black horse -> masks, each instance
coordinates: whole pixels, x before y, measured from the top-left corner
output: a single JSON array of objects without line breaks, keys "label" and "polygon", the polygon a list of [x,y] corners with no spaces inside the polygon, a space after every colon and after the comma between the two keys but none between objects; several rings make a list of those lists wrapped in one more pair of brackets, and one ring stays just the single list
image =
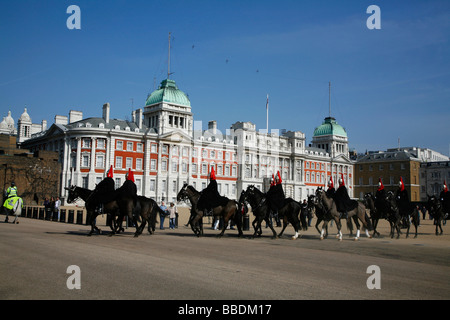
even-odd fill
[{"label": "black horse", "polygon": [[376,229],[379,219],[385,219],[389,222],[390,226],[390,237],[393,238],[395,234],[395,231],[397,231],[397,240],[401,235],[400,226],[401,218],[395,200],[395,196],[392,191],[389,191],[384,199],[379,199],[376,202],[373,193],[367,193],[364,195],[364,199],[366,207],[370,210],[370,216],[372,221],[373,231],[373,236],[380,236],[380,233]]},{"label": "black horse", "polygon": [[[435,234],[437,235],[441,235],[443,234],[442,223],[444,221],[445,217],[445,212],[442,203],[437,197],[433,195],[434,196],[428,196],[427,207],[427,209],[431,217],[433,217],[436,228]],[[440,228],[440,234],[439,232],[438,228],[439,230]]]},{"label": "black horse", "polygon": [[268,201],[266,195],[252,185],[247,187],[247,188],[244,194],[244,201],[247,201],[250,205],[255,218],[252,224],[254,231],[253,237],[261,236],[262,232],[261,224],[264,219],[270,228],[273,234],[272,238],[274,239],[277,238],[277,234],[274,229],[270,217],[271,209]]},{"label": "black horse", "polygon": [[[204,210],[199,210],[197,206],[201,193],[191,186],[185,183],[177,195],[177,201],[183,201],[187,199],[191,202],[191,213],[188,224],[190,224],[195,235],[199,236],[203,235],[203,225],[202,221],[204,214]],[[223,227],[221,233],[217,236],[219,237],[223,236],[230,220],[234,221],[238,229],[238,236],[243,237],[242,226],[242,215],[240,207],[236,201],[228,199],[228,200],[224,206],[219,206],[212,209],[212,213],[214,216],[223,218]]]},{"label": "black horse", "polygon": [[[91,230],[88,235],[90,237],[95,230],[101,235],[101,230],[96,225],[96,218],[99,214],[98,205],[95,199],[95,192],[89,189],[73,186],[65,189],[69,191],[68,203],[73,203],[76,199],[80,198],[85,201],[85,206],[87,213],[87,223],[91,225]],[[119,193],[112,200],[103,204],[104,212],[111,214],[114,221],[116,216],[120,222],[122,216],[128,216],[135,226],[136,230],[135,237],[139,236],[139,226],[133,212],[135,205],[135,199],[130,196]],[[110,227],[112,230],[112,234],[115,234],[116,226],[113,228],[110,222]]]}]

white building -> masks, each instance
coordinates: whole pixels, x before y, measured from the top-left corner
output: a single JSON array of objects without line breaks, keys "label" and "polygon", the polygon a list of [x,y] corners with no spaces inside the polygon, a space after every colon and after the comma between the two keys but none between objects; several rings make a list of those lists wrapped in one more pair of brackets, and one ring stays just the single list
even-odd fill
[{"label": "white building", "polygon": [[[286,195],[300,201],[315,191],[317,186],[325,186],[331,176],[336,185],[342,172],[350,196],[353,197],[353,162],[349,159],[347,132],[330,116],[314,131],[311,148],[306,145],[305,134],[299,131],[280,132],[276,129],[269,133],[257,131],[252,122],[235,122],[226,133],[219,132],[216,121],[209,121],[207,130],[203,132],[201,121],[194,121],[190,100],[185,93],[178,89],[175,81],[168,79],[161,82],[161,86],[148,96],[144,107],[133,112],[131,121],[110,119],[110,106],[107,102],[102,108],[102,117],[84,119],[80,111],[70,111],[69,117],[55,115],[55,123],[47,130],[42,124],[42,131],[21,142],[22,146],[33,151],[43,149],[59,152],[62,165],[61,198],[66,196],[65,186],[76,185],[93,189],[106,175],[107,170],[112,166],[117,187],[123,183],[129,168],[133,170],[138,193],[157,200],[174,201],[183,183],[189,183],[199,191],[207,186],[211,167],[215,169],[220,193],[235,200],[242,190],[252,183],[263,190],[268,186],[271,177],[280,171]],[[23,126],[29,124],[22,121],[18,128],[19,132],[25,132]]]}]

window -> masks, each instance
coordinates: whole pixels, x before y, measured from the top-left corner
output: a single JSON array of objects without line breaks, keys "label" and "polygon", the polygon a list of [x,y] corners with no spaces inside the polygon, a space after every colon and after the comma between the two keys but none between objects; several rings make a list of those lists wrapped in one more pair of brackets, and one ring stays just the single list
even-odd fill
[{"label": "window", "polygon": [[104,166],[104,155],[97,154],[96,163],[96,167],[99,168],[103,168]]},{"label": "window", "polygon": [[122,157],[116,157],[116,163],[115,167],[118,168],[122,168]]},{"label": "window", "polygon": [[88,177],[82,177],[82,184],[83,188],[87,188],[85,189],[89,188],[89,184]]},{"label": "window", "polygon": [[126,160],[126,167],[127,169],[130,168],[132,169],[133,167],[133,158],[127,157]]},{"label": "window", "polygon": [[82,141],[82,147],[85,148],[91,148],[91,139],[87,138],[83,138]]},{"label": "window", "polygon": [[119,189],[121,186],[121,179],[119,178],[115,178],[115,189]]},{"label": "window", "polygon": [[116,144],[116,149],[119,150],[123,150],[123,141],[117,141]]},{"label": "window", "polygon": [[163,145],[162,152],[162,153],[167,154],[168,154],[168,149],[169,151],[168,145]]},{"label": "window", "polygon": [[143,152],[143,144],[141,143],[137,143],[137,149],[136,147],[137,150],[135,151],[139,152]]},{"label": "window", "polygon": [[127,151],[133,151],[133,142],[127,142]]},{"label": "window", "polygon": [[142,170],[142,161],[144,161],[140,158],[139,158],[137,159],[136,160],[136,170]]},{"label": "window", "polygon": [[156,182],[153,178],[151,181],[150,179],[150,191],[155,191],[156,187]]},{"label": "window", "polygon": [[150,164],[150,169],[153,171],[157,170],[156,169],[156,159],[151,159]]},{"label": "window", "polygon": [[151,152],[153,153],[157,153],[157,144],[151,144]]},{"label": "window", "polygon": [[88,155],[83,155],[82,158],[82,166],[85,167],[89,167],[89,160],[90,156]]},{"label": "window", "polygon": [[101,149],[105,149],[106,145],[106,140],[104,139],[98,139],[97,142],[97,148]]},{"label": "window", "polygon": [[177,172],[178,170],[178,163],[174,161],[172,163],[172,172]]},{"label": "window", "polygon": [[164,160],[162,162],[162,169],[161,167],[162,171],[167,171],[167,162],[168,161]]},{"label": "window", "polygon": [[137,193],[140,194],[141,194],[141,186],[142,184],[141,179],[135,179],[136,189],[137,187]]}]

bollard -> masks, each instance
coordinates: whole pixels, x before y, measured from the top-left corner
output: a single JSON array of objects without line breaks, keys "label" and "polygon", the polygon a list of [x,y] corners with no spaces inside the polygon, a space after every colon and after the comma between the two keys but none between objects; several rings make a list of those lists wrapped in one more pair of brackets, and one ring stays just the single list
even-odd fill
[{"label": "bollard", "polygon": [[40,220],[44,220],[45,216],[45,208],[41,208],[43,207],[39,208],[39,218]]},{"label": "bollard", "polygon": [[27,216],[27,218],[32,218],[32,216],[33,208],[31,207],[27,207],[27,212],[26,210]]},{"label": "bollard", "polygon": [[33,210],[32,218],[37,219],[38,217],[38,208],[36,207],[34,207]]},{"label": "bollard", "polygon": [[77,224],[83,224],[83,211],[81,210],[77,210]]},{"label": "bollard", "polygon": [[51,220],[52,212],[51,208],[46,208],[45,211],[45,220],[49,220],[49,221]]},{"label": "bollard", "polygon": [[68,223],[74,223],[74,210],[69,210],[68,219]]},{"label": "bollard", "polygon": [[249,221],[249,215],[247,214],[245,214],[243,218],[243,229],[244,231],[248,231],[249,229],[250,224]]},{"label": "bollard", "polygon": [[60,212],[60,219],[59,221],[64,223],[65,222],[66,214],[66,209],[61,209]]}]

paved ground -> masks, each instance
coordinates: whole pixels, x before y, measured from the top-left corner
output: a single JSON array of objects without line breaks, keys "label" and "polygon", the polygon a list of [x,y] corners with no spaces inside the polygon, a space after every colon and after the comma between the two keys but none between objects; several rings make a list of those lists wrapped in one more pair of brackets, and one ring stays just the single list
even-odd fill
[{"label": "paved ground", "polygon": [[[246,238],[238,239],[236,230],[228,230],[223,238],[215,238],[218,232],[207,227],[203,238],[196,238],[189,229],[181,225],[176,230],[157,230],[155,235],[144,234],[137,238],[133,238],[133,229],[128,229],[125,234],[111,237],[104,235],[85,236],[90,228],[86,226],[21,218],[19,225],[5,224],[2,215],[0,226],[0,299],[150,299],[173,300],[249,300],[362,299],[450,299],[450,229],[444,225],[444,235],[436,237],[431,220],[423,220],[417,239],[391,239],[387,237],[387,224],[381,221],[382,238],[370,239],[363,236],[358,242],[349,237],[344,226],[344,240],[339,242],[333,236],[321,241],[316,230],[312,228],[302,233],[302,238],[292,241],[293,229],[289,226],[282,238],[272,240],[266,228],[261,238],[250,239],[251,231],[245,231]],[[67,272],[67,268],[72,265],[79,266],[81,289],[68,290],[67,281],[72,274]],[[381,289],[368,289],[367,282],[372,273],[366,273],[370,265],[379,266]],[[330,232],[335,233],[336,229],[331,227]]]}]

